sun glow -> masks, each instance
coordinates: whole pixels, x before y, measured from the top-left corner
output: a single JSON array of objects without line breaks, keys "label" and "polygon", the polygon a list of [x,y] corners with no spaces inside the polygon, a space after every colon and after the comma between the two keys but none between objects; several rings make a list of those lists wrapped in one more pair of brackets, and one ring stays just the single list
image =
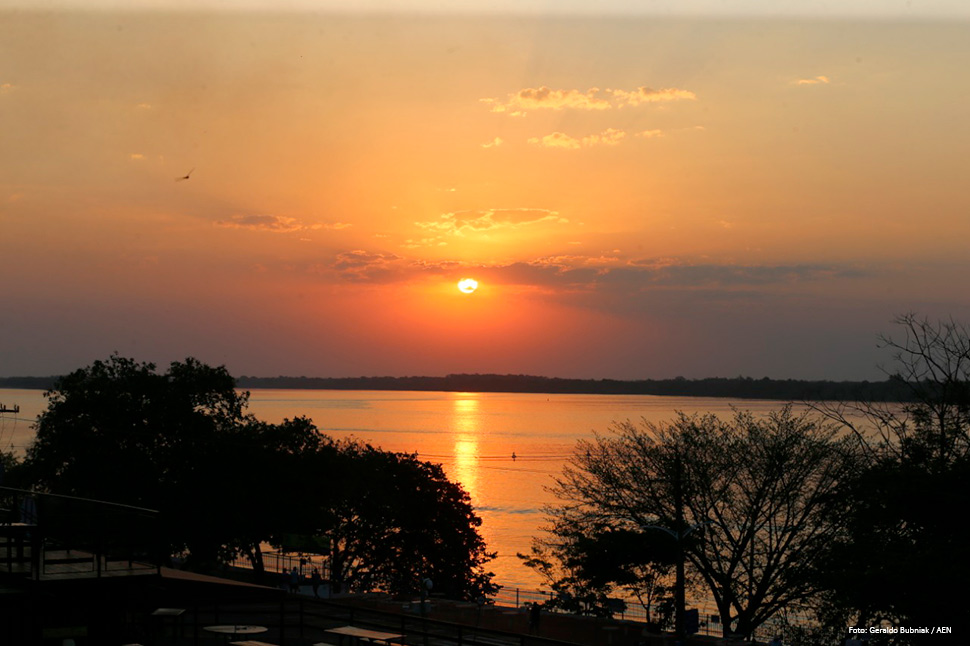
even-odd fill
[{"label": "sun glow", "polygon": [[478,283],[476,280],[469,278],[463,278],[458,282],[457,286],[460,291],[466,294],[470,294],[474,292],[478,287]]}]

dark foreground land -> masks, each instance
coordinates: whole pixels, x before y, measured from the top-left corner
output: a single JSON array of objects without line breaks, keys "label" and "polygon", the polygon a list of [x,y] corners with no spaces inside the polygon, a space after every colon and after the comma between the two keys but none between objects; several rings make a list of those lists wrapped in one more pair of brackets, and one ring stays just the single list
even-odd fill
[{"label": "dark foreground land", "polygon": [[[381,596],[364,595],[320,600],[308,595],[285,593],[278,589],[245,586],[187,574],[169,574],[146,590],[127,585],[111,592],[103,586],[77,585],[52,595],[8,598],[1,613],[5,627],[0,632],[0,643],[12,646],[32,644],[132,644],[159,646],[214,646],[230,643],[252,646],[373,646],[644,646],[673,646],[677,641],[672,634],[647,634],[639,623],[557,614],[543,614],[537,627],[531,627],[526,610],[439,599],[430,599],[422,613],[420,601],[397,601]],[[395,635],[386,640],[348,638],[328,631],[348,626]],[[206,630],[215,626],[257,627],[261,632],[232,637]],[[684,645],[752,643],[694,635]]]}]

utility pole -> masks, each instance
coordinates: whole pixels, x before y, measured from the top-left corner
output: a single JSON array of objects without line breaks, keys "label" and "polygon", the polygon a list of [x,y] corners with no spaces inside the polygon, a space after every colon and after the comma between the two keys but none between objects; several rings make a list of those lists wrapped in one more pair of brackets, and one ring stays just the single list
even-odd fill
[{"label": "utility pole", "polygon": [[677,552],[675,590],[675,633],[679,644],[683,644],[686,637],[685,615],[686,605],[686,591],[684,541],[685,536],[684,525],[681,454],[678,449],[675,459],[675,480],[674,485],[676,521],[676,548]]},{"label": "utility pole", "polygon": [[672,481],[675,510],[675,529],[657,525],[645,525],[643,529],[653,529],[662,531],[669,535],[675,542],[676,557],[675,572],[675,590],[674,594],[675,608],[675,636],[678,644],[683,645],[686,639],[686,617],[685,540],[692,533],[713,521],[702,521],[686,527],[684,511],[684,490],[682,457],[678,449],[674,462],[674,471]]},{"label": "utility pole", "polygon": [[675,589],[674,593],[675,611],[675,629],[676,645],[681,646],[686,638],[686,594],[684,538],[694,530],[706,523],[701,523],[685,529],[683,492],[683,472],[680,451],[675,456],[672,484],[674,497],[675,516],[673,529],[658,525],[646,525],[643,529],[654,529],[662,531],[669,535],[675,542],[676,561],[675,566]]}]

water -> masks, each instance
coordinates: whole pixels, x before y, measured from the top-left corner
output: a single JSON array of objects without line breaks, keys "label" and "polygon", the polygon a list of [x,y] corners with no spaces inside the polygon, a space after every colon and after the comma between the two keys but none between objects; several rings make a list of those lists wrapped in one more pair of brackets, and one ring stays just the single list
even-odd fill
[{"label": "water", "polygon": [[[726,418],[733,414],[732,405],[761,414],[781,407],[781,402],[708,398],[643,396],[361,391],[281,390],[255,390],[251,392],[250,411],[263,420],[274,423],[300,415],[312,418],[320,430],[336,438],[355,438],[390,451],[417,453],[421,458],[442,464],[450,477],[464,485],[483,521],[482,532],[491,551],[498,551],[498,557],[490,564],[498,582],[509,587],[538,588],[541,579],[521,564],[515,553],[527,553],[543,522],[542,506],[556,502],[549,489],[580,438],[590,438],[594,432],[606,432],[614,421],[668,421],[678,412],[712,412]],[[41,391],[0,389],[0,401],[8,406],[19,404],[21,412],[0,417],[0,447],[21,454],[33,436],[32,421],[47,406]]]}]

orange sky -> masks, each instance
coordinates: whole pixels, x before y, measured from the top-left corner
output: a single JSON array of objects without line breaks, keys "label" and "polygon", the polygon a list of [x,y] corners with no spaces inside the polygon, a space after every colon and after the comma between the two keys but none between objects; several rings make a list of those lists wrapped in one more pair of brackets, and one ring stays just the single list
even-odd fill
[{"label": "orange sky", "polygon": [[[211,12],[30,12],[8,8],[0,19],[0,257],[5,306],[0,321],[0,375],[43,375],[68,371],[114,352],[163,364],[192,355],[238,374],[340,376],[491,372],[615,378],[730,376],[821,378],[878,378],[875,336],[903,311],[970,319],[968,194],[970,25],[966,20],[648,16],[488,15]],[[454,286],[465,275],[480,280],[479,291],[464,296]]]}]

